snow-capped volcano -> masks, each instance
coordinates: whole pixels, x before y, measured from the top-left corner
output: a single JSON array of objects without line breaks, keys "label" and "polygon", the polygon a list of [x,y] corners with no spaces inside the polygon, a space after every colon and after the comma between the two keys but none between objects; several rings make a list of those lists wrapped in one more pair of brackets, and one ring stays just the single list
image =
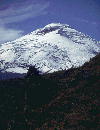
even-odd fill
[{"label": "snow-capped volcano", "polygon": [[0,46],[0,70],[3,71],[18,73],[26,73],[29,66],[37,65],[35,66],[38,67],[40,71],[45,72],[50,72],[57,71],[63,69],[68,69],[72,67],[77,67],[82,65],[86,62],[91,58],[95,56],[96,54],[100,52],[99,46],[99,42],[98,42],[86,35],[71,28],[69,25],[57,23],[53,23],[46,26],[45,27],[32,32],[31,33],[11,42],[9,42],[5,43]]}]

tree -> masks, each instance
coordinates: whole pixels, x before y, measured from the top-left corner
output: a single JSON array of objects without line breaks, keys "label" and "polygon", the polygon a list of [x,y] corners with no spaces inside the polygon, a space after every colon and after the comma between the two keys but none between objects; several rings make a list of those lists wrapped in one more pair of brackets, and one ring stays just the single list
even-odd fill
[{"label": "tree", "polygon": [[30,66],[28,72],[27,71],[27,76],[37,75],[38,77],[39,73],[39,70],[34,66]]}]

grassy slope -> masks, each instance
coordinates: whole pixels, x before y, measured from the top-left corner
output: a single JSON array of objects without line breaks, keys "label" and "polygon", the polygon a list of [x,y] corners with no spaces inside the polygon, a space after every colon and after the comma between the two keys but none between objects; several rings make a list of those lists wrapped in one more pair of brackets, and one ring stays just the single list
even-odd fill
[{"label": "grassy slope", "polygon": [[0,130],[13,130],[32,130],[36,129],[37,130],[99,130],[99,104],[99,99],[100,73],[100,55],[99,55],[94,58],[88,63],[87,63],[83,66],[75,69],[71,69],[67,71],[61,71],[51,74],[49,74],[41,76],[35,76],[35,75],[22,79],[17,79],[2,81],[0,81]]}]

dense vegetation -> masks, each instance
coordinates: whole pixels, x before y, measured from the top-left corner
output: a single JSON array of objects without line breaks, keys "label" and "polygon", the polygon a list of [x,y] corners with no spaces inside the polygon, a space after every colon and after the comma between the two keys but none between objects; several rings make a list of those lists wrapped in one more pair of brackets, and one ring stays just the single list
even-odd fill
[{"label": "dense vegetation", "polygon": [[56,72],[52,74],[39,75],[38,72],[32,73],[32,67],[29,71],[26,77],[22,79],[12,79],[4,81],[0,81],[0,130],[98,130],[100,129],[99,124],[99,98],[100,74],[100,55],[99,55],[92,59],[91,59],[89,63],[85,63],[84,66],[77,68],[73,69],[73,68],[68,70]]}]

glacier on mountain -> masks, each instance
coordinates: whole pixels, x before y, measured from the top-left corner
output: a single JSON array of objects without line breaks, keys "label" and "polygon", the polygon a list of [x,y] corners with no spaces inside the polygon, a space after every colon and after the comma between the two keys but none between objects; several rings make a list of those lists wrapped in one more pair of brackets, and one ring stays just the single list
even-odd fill
[{"label": "glacier on mountain", "polygon": [[60,70],[67,69],[74,67],[78,67],[83,65],[84,63],[88,61],[93,57],[100,52],[100,49],[99,42],[84,34],[76,30],[71,28],[69,25],[65,24],[56,23],[52,23],[52,24],[47,25],[43,28],[38,29],[34,31],[29,34],[22,37],[11,42],[8,42],[0,45],[0,71],[4,71],[16,73],[27,73],[29,66],[33,66],[34,65],[43,73],[47,72],[49,73]]}]

